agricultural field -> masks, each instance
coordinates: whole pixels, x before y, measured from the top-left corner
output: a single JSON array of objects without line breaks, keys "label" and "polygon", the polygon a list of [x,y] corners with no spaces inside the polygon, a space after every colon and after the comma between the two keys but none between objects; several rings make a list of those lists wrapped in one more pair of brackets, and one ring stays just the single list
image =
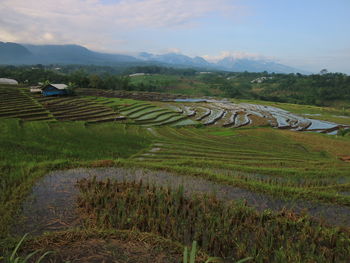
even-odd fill
[{"label": "agricultural field", "polygon": [[29,121],[42,120],[53,120],[52,115],[38,102],[31,97],[26,90],[13,87],[9,85],[10,86],[0,86],[0,95],[1,99],[0,104],[0,118],[18,118]]},{"label": "agricultural field", "polygon": [[[295,105],[296,110],[289,111],[292,104],[282,105],[284,109],[279,108],[277,104],[272,103],[263,105],[257,104],[257,101],[247,101],[231,102],[227,100],[207,99],[178,99],[176,100],[166,99],[166,102],[156,101],[150,102],[130,99],[110,98],[104,98],[91,96],[88,98],[103,104],[107,104],[120,114],[126,117],[133,123],[146,126],[150,126],[169,125],[173,126],[192,125],[198,125],[233,128],[259,126],[269,126],[282,129],[287,129],[301,131],[314,131],[322,133],[336,134],[339,130],[349,128],[350,124],[347,121],[347,116],[330,117],[324,120],[312,119],[320,114],[310,114],[305,112],[306,106]],[[335,114],[340,112],[333,109],[324,108],[329,116],[329,112]],[[321,107],[310,106],[311,110],[320,112]]]},{"label": "agricultural field", "polygon": [[199,124],[199,122],[194,121],[190,119],[181,111],[179,111],[175,108],[164,107],[164,105],[157,105],[157,103],[152,103],[144,101],[135,100],[129,99],[107,98],[102,98],[90,97],[91,100],[95,99],[99,103],[106,103],[122,116],[126,117],[130,123],[143,126],[157,126],[168,125],[172,126],[193,125]]},{"label": "agricultural field", "polygon": [[313,118],[326,121],[333,122],[345,125],[350,125],[350,109],[343,107],[321,107],[309,105],[302,105],[286,103],[270,102],[264,101],[250,100],[232,99],[231,101],[235,103],[245,103],[258,104],[275,107],[303,116],[307,118]]},{"label": "agricultural field", "polygon": [[91,123],[110,122],[118,120],[124,120],[124,117],[118,116],[114,110],[107,106],[103,105],[103,103],[94,103],[94,102],[84,98],[75,98],[69,97],[63,98],[41,97],[36,97],[37,101],[52,114],[53,118],[59,121],[86,121],[87,123]]},{"label": "agricultural field", "polygon": [[174,75],[152,74],[154,75],[134,76],[130,78],[130,85],[138,87],[139,90],[142,90],[142,87],[145,87],[145,90],[149,90],[149,87],[153,87],[153,90],[172,94],[179,94],[201,96],[214,96],[223,95],[223,93],[220,89],[213,87],[204,81],[202,80],[201,76],[178,76]]},{"label": "agricultural field", "polygon": [[[322,111],[330,115],[339,115],[335,110],[304,106],[267,104],[256,101],[203,100],[155,101],[93,96],[45,97],[30,94],[25,87],[1,87],[0,148],[0,258],[8,260],[15,246],[25,234],[29,233],[15,255],[22,258],[34,251],[40,251],[32,258],[37,259],[47,251],[46,262],[183,262],[192,244],[197,244],[196,262],[294,262],[350,262],[350,134],[337,135],[333,134],[347,129],[348,122],[314,122],[306,114],[317,114]],[[28,116],[32,108],[43,114],[34,119]]]}]

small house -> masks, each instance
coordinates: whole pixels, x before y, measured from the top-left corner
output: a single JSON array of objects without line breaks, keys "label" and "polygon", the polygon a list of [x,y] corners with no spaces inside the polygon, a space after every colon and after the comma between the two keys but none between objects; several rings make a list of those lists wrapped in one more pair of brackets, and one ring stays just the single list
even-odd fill
[{"label": "small house", "polygon": [[31,86],[30,88],[30,92],[33,93],[42,93],[42,91],[41,86]]},{"label": "small house", "polygon": [[62,95],[66,95],[68,94],[67,85],[63,84],[48,84],[41,89],[44,96],[49,96]]},{"label": "small house", "polygon": [[4,78],[0,78],[0,84],[11,85],[18,85],[18,82],[16,80],[12,79]]}]

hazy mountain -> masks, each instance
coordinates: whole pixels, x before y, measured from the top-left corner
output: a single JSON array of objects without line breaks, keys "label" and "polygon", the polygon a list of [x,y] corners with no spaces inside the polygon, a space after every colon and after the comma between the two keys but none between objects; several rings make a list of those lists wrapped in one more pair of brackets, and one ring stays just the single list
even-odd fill
[{"label": "hazy mountain", "polygon": [[184,55],[183,54],[171,53],[160,55],[155,55],[150,53],[142,52],[144,53],[139,53],[137,57],[144,60],[149,61],[161,62],[173,65],[181,65],[189,67],[189,66],[208,69],[224,70],[238,72],[248,71],[249,72],[261,72],[265,71],[279,73],[296,73],[298,72],[303,73],[303,71],[284,65],[268,60],[259,59],[251,58],[243,58],[237,59],[233,57],[226,57],[222,59],[215,63],[211,63],[207,61],[201,57],[196,57],[192,58]]},{"label": "hazy mountain", "polygon": [[89,64],[106,65],[115,63],[126,62],[134,62],[139,60],[131,56],[115,54],[106,54],[92,51],[84,47],[77,45],[23,45],[34,55],[34,59],[38,61],[43,64],[53,63],[58,64]]},{"label": "hazy mountain", "polygon": [[160,55],[143,52],[135,56],[119,54],[109,54],[92,51],[84,47],[77,45],[36,45],[9,43],[0,42],[0,64],[12,64],[16,65],[21,64],[75,64],[112,65],[123,65],[127,66],[130,63],[144,65],[144,63],[166,66],[181,67],[190,67],[207,70],[223,70],[241,72],[239,71],[259,72],[266,71],[280,73],[289,73],[304,72],[269,60],[248,59],[250,58],[238,59],[231,57],[227,57],[215,63],[211,63],[200,57],[190,57],[182,54],[172,53],[164,54]]},{"label": "hazy mountain", "polygon": [[144,60],[151,61],[161,62],[169,64],[178,65],[198,67],[213,67],[213,65],[208,62],[204,59],[200,57],[196,57],[192,58],[188,56],[181,54],[174,53],[170,53],[159,55],[157,55],[145,52],[141,52],[143,53],[139,53],[137,57]]},{"label": "hazy mountain", "polygon": [[304,71],[297,69],[281,64],[275,62],[270,60],[259,59],[249,58],[243,58],[237,59],[233,57],[227,57],[218,61],[216,64],[219,67],[231,71],[236,71],[261,72],[263,71],[279,73],[305,73]]},{"label": "hazy mountain", "polygon": [[131,62],[137,62],[139,60],[131,56],[115,54],[106,54],[92,51],[84,47],[77,45],[32,45],[26,44],[4,43],[0,42],[0,64],[85,64],[108,65],[112,65],[116,63]]},{"label": "hazy mountain", "polygon": [[27,58],[31,55],[30,51],[23,46],[19,44],[7,42],[8,43],[0,42],[0,62],[5,61],[10,61],[13,63],[17,62],[15,61],[20,61]]}]

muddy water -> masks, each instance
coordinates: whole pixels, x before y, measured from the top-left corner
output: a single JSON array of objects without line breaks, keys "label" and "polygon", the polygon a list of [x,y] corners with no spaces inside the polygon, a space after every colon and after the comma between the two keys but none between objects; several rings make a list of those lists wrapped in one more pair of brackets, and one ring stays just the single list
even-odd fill
[{"label": "muddy water", "polygon": [[307,201],[295,200],[285,200],[277,199],[267,195],[253,192],[232,186],[219,184],[196,177],[174,175],[168,172],[156,171],[150,171],[139,169],[111,168],[98,168],[94,169],[75,169],[51,172],[34,186],[31,196],[23,203],[23,210],[21,218],[17,220],[13,229],[14,234],[21,235],[25,233],[38,234],[48,231],[54,231],[61,230],[80,225],[76,208],[76,200],[78,193],[75,184],[78,180],[95,176],[100,180],[108,178],[124,181],[138,181],[140,180],[161,186],[169,186],[173,188],[177,188],[182,185],[187,195],[198,193],[215,194],[220,200],[245,200],[247,204],[261,211],[265,209],[278,210],[285,208],[300,212],[305,209],[311,216],[319,218],[332,225],[346,226],[350,227],[350,207],[345,207],[332,205],[318,204]]}]

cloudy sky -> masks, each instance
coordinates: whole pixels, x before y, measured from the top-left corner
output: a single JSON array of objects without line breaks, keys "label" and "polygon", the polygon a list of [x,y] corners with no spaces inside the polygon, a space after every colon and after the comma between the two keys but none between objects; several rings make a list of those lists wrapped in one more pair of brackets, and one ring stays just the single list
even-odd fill
[{"label": "cloudy sky", "polygon": [[44,44],[79,44],[94,50],[116,53],[129,53],[143,51],[158,53],[177,52],[192,56],[202,56],[210,60],[216,60],[223,56],[232,55],[236,57],[266,57],[288,65],[316,72],[323,68],[333,71],[350,73],[350,0],[53,0],[0,0],[0,41],[9,42]]}]

